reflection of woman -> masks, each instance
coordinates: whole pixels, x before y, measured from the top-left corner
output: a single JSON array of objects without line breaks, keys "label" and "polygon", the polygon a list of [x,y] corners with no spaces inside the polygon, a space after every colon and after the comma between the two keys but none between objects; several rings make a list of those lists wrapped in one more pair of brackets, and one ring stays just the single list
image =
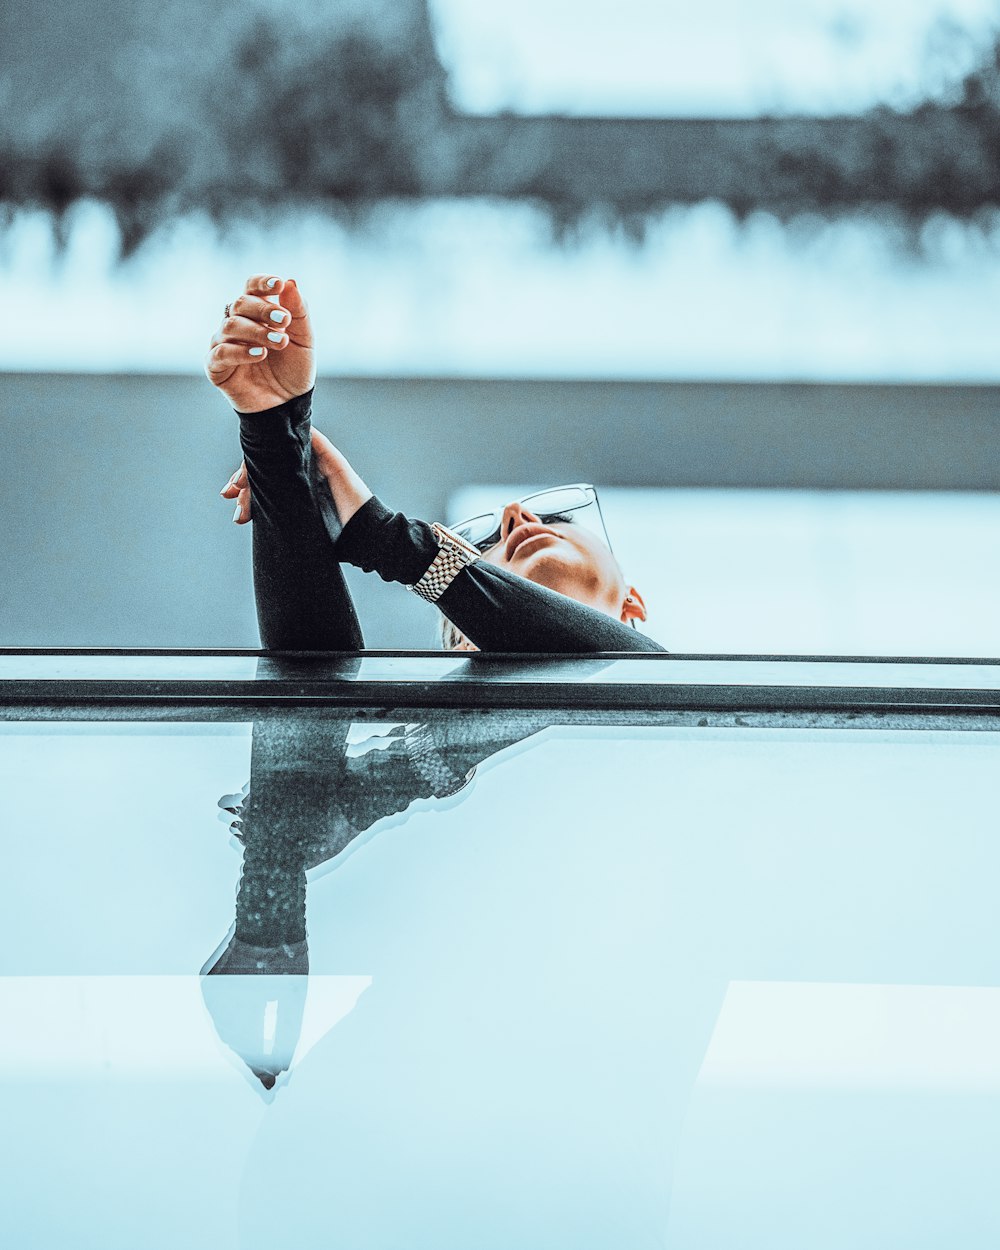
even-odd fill
[{"label": "reflection of woman", "polygon": [[[462,789],[478,762],[548,725],[548,713],[482,719],[444,718],[434,723],[399,726],[374,748],[353,759],[346,750],[351,719],[315,710],[300,709],[254,721],[250,785],[240,794],[223,797],[219,805],[236,818],[232,827],[243,847],[243,867],[237,897],[235,923],[225,943],[204,966],[203,994],[220,1036],[242,1058],[267,1090],[289,1066],[297,1043],[305,998],[303,979],[309,970],[306,924],[306,871],[336,857],[358,836],[384,818],[402,812],[416,799],[446,798]],[[238,975],[240,984],[216,979]]]},{"label": "reflection of woman", "polygon": [[646,618],[641,595],[629,586],[601,534],[576,523],[574,511],[538,514],[520,500],[504,507],[493,541],[471,542],[460,534],[392,513],[375,497],[337,448],[310,425],[314,362],[308,313],[294,281],[255,275],[231,306],[208,355],[207,375],[239,411],[244,464],[221,493],[237,500],[236,521],[254,520],[254,579],[261,639],[265,648],[281,650],[359,650],[363,639],[339,565],[344,561],[406,586],[437,605],[454,628],[451,645],[470,649],[521,652],[663,651],[661,647],[628,625]]}]

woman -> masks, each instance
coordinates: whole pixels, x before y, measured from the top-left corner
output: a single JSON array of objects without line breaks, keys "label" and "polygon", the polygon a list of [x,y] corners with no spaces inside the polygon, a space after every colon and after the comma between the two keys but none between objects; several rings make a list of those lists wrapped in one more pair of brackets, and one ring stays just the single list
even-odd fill
[{"label": "woman", "polygon": [[254,581],[262,646],[276,650],[361,650],[364,642],[339,564],[344,561],[404,585],[438,607],[456,631],[450,644],[459,648],[511,652],[663,652],[663,648],[629,626],[646,615],[642,597],[626,582],[606,543],[572,522],[544,521],[518,500],[503,509],[496,542],[482,551],[441,525],[431,526],[391,512],[372,493],[338,449],[310,425],[315,368],[312,334],[307,309],[294,280],[255,274],[227,311],[205,363],[209,379],[228,397],[239,414],[244,463],[221,493],[237,500],[236,522],[254,521]]},{"label": "woman", "polygon": [[[558,714],[507,710],[482,719],[444,714],[419,723],[399,724],[388,731],[332,708],[291,708],[259,713],[253,724],[250,783],[218,801],[230,830],[241,846],[243,859],[233,925],[202,969],[202,994],[220,1037],[242,1059],[262,1087],[269,1091],[289,1068],[299,1038],[309,965],[307,926],[307,872],[333,863],[364,834],[422,800],[422,811],[438,811],[463,800],[478,764],[557,723]],[[370,736],[356,747],[349,746],[349,730],[365,727]]]},{"label": "woman", "polygon": [[[385,509],[331,442],[309,425],[315,369],[307,309],[294,282],[264,275],[251,278],[215,336],[207,363],[208,377],[238,409],[244,462],[221,493],[238,501],[234,520],[245,525],[253,517],[254,582],[262,644],[272,650],[361,650],[364,642],[340,566],[345,561],[409,587],[440,607],[453,632],[449,642],[455,648],[527,652],[662,651],[629,624],[646,618],[641,596],[626,584],[606,542],[582,526],[531,511],[522,500],[505,506],[495,535],[466,531],[472,542]],[[221,1035],[243,1056],[264,1088],[270,1090],[288,1065],[297,1040],[308,961],[306,929],[306,870],[337,857],[359,834],[418,798],[447,799],[463,790],[479,762],[550,723],[547,713],[512,725],[449,720],[398,727],[385,748],[369,752],[355,769],[346,752],[348,721],[339,716],[298,714],[298,718],[264,719],[254,724],[250,786],[221,804],[237,821],[244,857],[233,929],[203,969],[203,992]],[[226,974],[297,974],[278,1003],[272,983],[231,994]]]}]

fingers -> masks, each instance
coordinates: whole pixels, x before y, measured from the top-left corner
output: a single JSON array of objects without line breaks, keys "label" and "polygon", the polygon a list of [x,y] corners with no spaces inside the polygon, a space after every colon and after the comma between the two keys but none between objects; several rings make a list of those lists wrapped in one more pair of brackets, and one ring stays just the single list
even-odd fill
[{"label": "fingers", "polygon": [[233,516],[234,523],[241,524],[245,523],[251,519],[251,495],[245,461],[237,471],[233,474],[220,492],[221,496],[227,499],[236,500],[236,506]]},{"label": "fingers", "polygon": [[237,367],[249,364],[259,363],[267,357],[268,349],[260,346],[249,346],[244,343],[216,342],[207,355],[205,366],[209,379],[216,385],[222,385]]},{"label": "fingers", "polygon": [[245,283],[244,292],[249,295],[257,295],[267,298],[281,295],[284,285],[284,280],[277,276],[266,274],[256,274],[249,277]]},{"label": "fingers", "polygon": [[[244,294],[231,307],[231,311],[265,324],[272,321],[276,324],[267,328],[274,329],[276,325],[286,331],[295,345],[312,348],[312,335],[307,307],[294,278],[284,279],[270,275],[253,275],[246,281]],[[286,309],[288,314],[284,319],[280,316]]]},{"label": "fingers", "polygon": [[244,316],[239,316],[234,313],[225,319],[213,339],[213,343],[233,342],[251,345],[263,346],[268,349],[276,348],[280,351],[288,342],[288,336],[280,326],[270,322],[260,322]]},{"label": "fingers", "polygon": [[272,350],[282,351],[290,343],[286,329],[293,317],[289,311],[278,308],[264,295],[271,290],[280,292],[283,280],[267,275],[256,275],[247,280],[245,292],[229,305],[227,315],[211,341],[211,349],[205,361],[206,374],[215,385],[224,385],[235,369],[243,365],[263,362]]},{"label": "fingers", "polygon": [[281,300],[282,305],[290,311],[294,322],[308,316],[308,309],[294,279],[287,279],[284,284]]},{"label": "fingers", "polygon": [[283,279],[272,275],[257,274],[249,277],[245,285],[245,294],[249,296],[258,296],[270,301],[277,299],[281,306],[289,310],[295,320],[308,315],[307,307],[294,278]]},{"label": "fingers", "polygon": [[257,336],[250,341],[258,341],[261,335],[274,334],[284,335],[291,320],[291,312],[257,296],[241,294],[230,306],[230,313],[223,322],[218,337],[236,339],[250,335]]},{"label": "fingers", "polygon": [[236,506],[233,517],[234,524],[244,524],[251,520],[251,497],[249,487],[244,487],[238,491]]},{"label": "fingers", "polygon": [[[263,361],[271,351],[282,351],[292,343],[299,347],[312,348],[312,338],[306,306],[294,280],[259,274],[248,277],[244,291],[227,308],[227,315],[211,341],[211,350],[206,361],[206,371],[210,380],[217,386],[223,385],[238,366]],[[280,306],[279,299],[288,306]]]}]

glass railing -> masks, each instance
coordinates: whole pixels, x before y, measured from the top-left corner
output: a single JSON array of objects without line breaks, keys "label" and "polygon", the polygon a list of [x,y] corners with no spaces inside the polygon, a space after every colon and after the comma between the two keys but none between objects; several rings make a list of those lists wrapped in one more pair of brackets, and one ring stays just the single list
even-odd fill
[{"label": "glass railing", "polygon": [[996,776],[1000,733],[1000,663],[701,657],[467,658],[427,654],[281,657],[254,653],[38,653],[0,653],[0,824],[7,873],[0,919],[0,1041],[6,1224],[10,1246],[452,1248],[787,1247],[873,1244],[995,1246],[1000,1223],[992,1160],[1000,1147],[1000,1001]]}]

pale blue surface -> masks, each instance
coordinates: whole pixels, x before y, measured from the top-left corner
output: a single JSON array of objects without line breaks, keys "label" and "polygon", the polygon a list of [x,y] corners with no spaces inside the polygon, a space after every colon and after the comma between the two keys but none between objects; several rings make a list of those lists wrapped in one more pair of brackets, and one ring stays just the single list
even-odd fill
[{"label": "pale blue surface", "polygon": [[[0,731],[0,817],[6,869],[0,907],[0,995],[5,1247],[293,1247],[300,1248],[719,1247],[994,1246],[1000,1236],[1000,1205],[992,1175],[1000,1047],[995,776],[1000,733],[553,727],[481,764],[470,788],[444,801],[420,799],[309,876],[311,972],[302,1038],[288,1077],[266,1100],[215,1030],[196,975],[230,925],[241,856],[217,818],[218,796],[239,791],[250,771],[250,725],[4,725]],[[891,1055],[920,1013],[940,1024],[931,1042]],[[946,986],[972,987],[973,1000],[941,997]]]}]

